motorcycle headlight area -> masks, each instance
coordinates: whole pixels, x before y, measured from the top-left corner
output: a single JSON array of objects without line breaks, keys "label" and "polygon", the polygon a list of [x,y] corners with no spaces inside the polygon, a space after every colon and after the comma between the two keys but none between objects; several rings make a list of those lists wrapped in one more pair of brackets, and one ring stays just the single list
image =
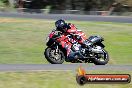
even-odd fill
[{"label": "motorcycle headlight area", "polygon": [[46,39],[46,42],[48,42],[50,38],[48,36]]}]

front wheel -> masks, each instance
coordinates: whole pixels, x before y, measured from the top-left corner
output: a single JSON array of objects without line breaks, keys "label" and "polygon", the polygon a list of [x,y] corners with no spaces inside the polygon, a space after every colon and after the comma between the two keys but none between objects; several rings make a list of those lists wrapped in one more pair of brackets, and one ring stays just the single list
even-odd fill
[{"label": "front wheel", "polygon": [[95,65],[103,65],[107,64],[109,60],[109,56],[107,51],[103,49],[103,51],[102,49],[103,53],[95,54],[95,56],[94,61],[93,61]]},{"label": "front wheel", "polygon": [[45,57],[49,63],[50,62],[52,64],[62,64],[64,62],[65,58],[64,53],[60,50],[59,49],[57,53],[56,50],[53,48],[49,47],[47,48],[46,48],[44,53]]}]

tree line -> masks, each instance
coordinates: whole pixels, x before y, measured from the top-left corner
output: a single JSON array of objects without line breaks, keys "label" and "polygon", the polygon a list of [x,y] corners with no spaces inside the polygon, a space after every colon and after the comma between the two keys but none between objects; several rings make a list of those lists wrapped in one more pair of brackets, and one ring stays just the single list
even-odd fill
[{"label": "tree line", "polygon": [[[91,10],[96,11],[94,10],[100,11],[98,10],[103,11],[108,10],[113,6],[117,7],[116,11],[121,11],[121,8],[124,7],[124,9],[131,10],[130,8],[132,7],[132,0],[13,0],[17,3],[15,3],[15,7],[17,8],[21,7],[22,8],[39,9],[47,9],[47,8],[51,10],[74,10],[89,11],[93,11]],[[9,0],[0,0],[7,5],[9,5]]]}]

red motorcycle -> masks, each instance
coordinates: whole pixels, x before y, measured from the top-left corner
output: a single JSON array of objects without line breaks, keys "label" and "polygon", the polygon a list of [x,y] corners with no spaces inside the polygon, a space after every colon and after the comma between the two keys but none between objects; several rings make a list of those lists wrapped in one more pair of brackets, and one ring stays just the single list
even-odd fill
[{"label": "red motorcycle", "polygon": [[[103,48],[105,47],[103,43],[101,42],[105,40],[102,37],[98,36],[91,36],[87,39],[86,39],[86,35],[81,31],[77,31],[79,35],[85,39],[85,43],[86,45],[90,45],[90,47],[87,47],[82,44],[80,44],[81,40],[78,39],[80,38],[73,38],[76,36],[68,34],[63,35],[60,31],[55,30],[51,30],[53,31],[48,35],[46,43],[47,47],[48,46],[45,50],[44,54],[46,59],[47,59],[47,61],[53,64],[62,64],[65,60],[66,62],[83,63],[93,63],[97,65],[104,65],[108,63],[109,59],[108,52]],[[70,46],[70,48],[66,48],[69,46]]]}]

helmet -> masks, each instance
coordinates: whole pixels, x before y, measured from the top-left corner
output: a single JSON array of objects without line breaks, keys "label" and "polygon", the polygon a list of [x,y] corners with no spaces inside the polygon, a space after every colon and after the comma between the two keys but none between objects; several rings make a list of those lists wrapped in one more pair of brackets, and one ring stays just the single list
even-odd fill
[{"label": "helmet", "polygon": [[66,24],[64,20],[60,19],[61,20],[57,20],[55,23],[55,25],[58,31],[65,32],[65,26]]}]

